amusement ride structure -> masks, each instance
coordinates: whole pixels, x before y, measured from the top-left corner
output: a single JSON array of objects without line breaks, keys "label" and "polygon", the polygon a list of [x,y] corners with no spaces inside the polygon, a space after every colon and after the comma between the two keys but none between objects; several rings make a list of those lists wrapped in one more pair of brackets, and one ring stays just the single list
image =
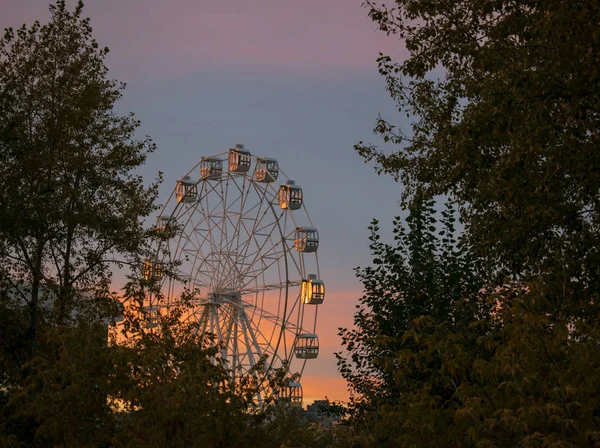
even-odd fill
[{"label": "amusement ride structure", "polygon": [[[154,259],[148,261],[147,271],[158,277],[161,293],[149,297],[146,309],[148,329],[157,326],[160,309],[176,304],[183,291],[192,291],[191,307],[187,317],[201,333],[210,333],[221,349],[221,357],[234,380],[242,375],[259,375],[260,390],[256,397],[256,404],[261,407],[268,398],[283,399],[294,405],[302,405],[302,390],[300,379],[307,360],[318,357],[319,345],[316,329],[318,307],[324,301],[325,287],[320,277],[318,258],[319,235],[306,210],[302,189],[281,170],[276,159],[254,156],[240,144],[229,151],[201,159],[177,184],[157,220],[157,229],[170,237],[160,239]],[[283,369],[288,373],[286,387],[273,390],[264,379],[275,369]],[[176,265],[176,277],[162,277],[160,266],[168,263]],[[265,366],[261,369],[255,368],[262,359]]]}]

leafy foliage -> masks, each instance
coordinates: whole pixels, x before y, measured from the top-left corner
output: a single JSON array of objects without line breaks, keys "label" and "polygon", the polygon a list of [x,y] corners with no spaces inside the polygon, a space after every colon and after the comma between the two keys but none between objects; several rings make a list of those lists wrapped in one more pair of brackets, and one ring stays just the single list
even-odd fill
[{"label": "leafy foliage", "polygon": [[[381,54],[378,67],[399,110],[412,120],[410,129],[399,128],[380,117],[374,130],[384,141],[398,145],[398,150],[391,153],[361,142],[355,149],[368,161],[374,161],[378,173],[391,174],[405,186],[403,203],[415,205],[441,194],[456,197],[469,239],[478,257],[479,273],[470,291],[486,286],[474,295],[458,294],[450,307],[449,318],[440,320],[437,310],[446,311],[444,303],[412,315],[411,325],[381,339],[373,322],[392,320],[392,309],[369,304],[395,300],[385,293],[397,284],[394,276],[379,274],[380,255],[374,251],[374,269],[359,271],[367,292],[356,318],[353,332],[343,331],[354,365],[341,363],[342,372],[359,393],[367,392],[351,421],[357,428],[357,444],[400,446],[562,446],[598,446],[599,402],[597,379],[600,365],[598,315],[599,274],[598,203],[600,184],[598,173],[598,29],[599,5],[595,2],[462,0],[451,2],[396,0],[390,8],[368,0],[364,4],[380,30],[403,40],[409,57],[398,63]],[[388,271],[406,275],[402,262]],[[436,297],[434,288],[426,293],[430,301]],[[425,245],[421,257],[427,257],[431,250]],[[382,351],[384,339],[393,351]],[[373,377],[360,380],[360,371]],[[430,270],[439,264],[434,258]]]},{"label": "leafy foliage", "polygon": [[2,334],[13,343],[2,348],[20,366],[34,357],[40,324],[64,325],[70,322],[74,314],[88,312],[94,307],[103,307],[113,301],[109,291],[112,266],[135,263],[148,238],[140,219],[153,211],[157,188],[155,184],[147,188],[135,171],[155,147],[149,139],[135,140],[134,134],[139,124],[132,115],[119,116],[113,112],[113,104],[121,98],[124,86],[108,78],[104,60],[108,50],[99,48],[92,36],[89,20],[82,17],[82,2],[72,12],[67,9],[64,0],[50,6],[51,19],[48,24],[7,30],[0,40],[0,244],[0,285],[4,310],[26,310],[25,325],[14,335],[8,336],[5,331],[11,323],[2,323]]},{"label": "leafy foliage", "polygon": [[521,279],[547,275],[549,281],[561,283],[576,277],[591,292],[597,292],[599,241],[600,160],[597,149],[599,142],[599,31],[600,6],[595,2],[488,0],[463,0],[443,2],[420,0],[395,0],[390,8],[369,0],[364,3],[379,30],[403,40],[409,55],[403,62],[395,62],[383,54],[379,59],[379,71],[386,79],[387,89],[401,111],[413,120],[410,129],[400,128],[380,118],[374,131],[386,141],[400,145],[396,152],[387,153],[372,145],[359,144],[355,147],[362,156],[375,162],[378,172],[392,174],[404,184],[406,200],[443,194],[454,194],[460,202],[465,222],[479,251],[489,259],[493,274]]},{"label": "leafy foliage", "polygon": [[410,377],[413,367],[398,357],[399,353],[410,348],[411,344],[406,345],[409,332],[414,331],[415,321],[446,322],[450,329],[464,325],[464,316],[456,313],[457,306],[474,297],[481,287],[477,265],[469,247],[462,238],[457,240],[455,236],[455,211],[450,201],[442,214],[441,230],[437,226],[432,200],[412,207],[408,221],[408,233],[397,218],[394,223],[395,245],[380,242],[379,227],[375,220],[371,226],[370,246],[373,256],[374,266],[356,270],[365,288],[365,292],[354,318],[355,329],[342,329],[340,333],[347,355],[337,354],[340,371],[355,394],[354,410],[360,418],[368,416],[385,405],[393,402],[413,389]]},{"label": "leafy foliage", "polygon": [[490,289],[483,289],[476,260],[467,244],[453,241],[453,224],[447,219],[454,214],[447,210],[443,217],[442,237],[438,237],[430,203],[414,208],[408,220],[409,232],[397,227],[394,246],[380,242],[377,223],[371,227],[373,266],[356,270],[366,289],[351,330],[343,329],[340,334],[347,353],[338,354],[339,368],[354,394],[347,422],[354,430],[345,440],[352,446],[440,446],[444,447],[593,446],[599,441],[600,399],[598,384],[599,355],[600,329],[595,319],[576,319],[566,322],[550,311],[554,303],[545,284],[533,282],[526,286],[512,284]]}]

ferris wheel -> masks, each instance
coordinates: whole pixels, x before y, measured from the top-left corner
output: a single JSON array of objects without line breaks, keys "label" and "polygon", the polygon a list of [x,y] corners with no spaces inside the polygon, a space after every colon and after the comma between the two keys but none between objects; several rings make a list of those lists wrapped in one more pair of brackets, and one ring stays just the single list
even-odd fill
[{"label": "ferris wheel", "polygon": [[[183,291],[191,292],[192,300],[187,318],[201,334],[210,333],[221,348],[220,355],[233,380],[247,374],[256,375],[261,387],[255,399],[261,408],[266,398],[272,397],[288,401],[293,405],[302,405],[302,390],[300,379],[307,360],[318,357],[319,345],[316,330],[318,307],[324,300],[325,286],[320,277],[317,253],[319,236],[306,210],[302,189],[281,170],[276,159],[254,156],[241,145],[236,145],[232,150],[204,158],[179,180],[157,220],[157,230],[169,236],[161,239],[154,259],[147,262],[146,274],[159,276],[163,262],[176,263],[177,278],[159,278],[161,291],[156,298],[149,297],[147,328],[156,327],[160,310],[177,302]],[[287,386],[271,391],[264,378],[271,370],[284,367],[288,375]],[[262,359],[265,368],[255,369]]]}]

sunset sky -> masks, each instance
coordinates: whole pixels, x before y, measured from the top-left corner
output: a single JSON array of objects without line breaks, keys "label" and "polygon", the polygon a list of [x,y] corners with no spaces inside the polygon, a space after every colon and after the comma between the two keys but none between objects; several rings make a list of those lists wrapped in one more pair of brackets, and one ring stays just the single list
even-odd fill
[{"label": "sunset sky", "polygon": [[[400,42],[377,31],[359,0],[86,0],[85,15],[90,17],[97,42],[112,49],[107,60],[111,77],[128,83],[124,99],[117,105],[120,113],[133,111],[142,123],[140,135],[149,134],[159,147],[141,170],[150,182],[159,170],[165,174],[160,198],[166,200],[178,179],[202,157],[224,151],[241,142],[254,154],[277,158],[284,172],[303,186],[307,209],[320,234],[319,259],[327,291],[325,302],[320,308],[318,330],[321,347],[319,358],[309,362],[302,380],[305,404],[320,398],[347,399],[346,385],[337,372],[334,354],[340,347],[337,327],[349,327],[362,288],[354,276],[353,268],[370,264],[367,225],[377,217],[388,234],[393,216],[405,214],[398,205],[402,188],[388,177],[379,177],[352,149],[361,140],[379,143],[372,131],[378,113],[397,123],[400,119],[385,91],[384,81],[378,74],[376,61],[379,51],[401,59],[403,50]],[[48,20],[48,0],[0,0],[0,28]],[[72,8],[76,0],[67,0]]]}]

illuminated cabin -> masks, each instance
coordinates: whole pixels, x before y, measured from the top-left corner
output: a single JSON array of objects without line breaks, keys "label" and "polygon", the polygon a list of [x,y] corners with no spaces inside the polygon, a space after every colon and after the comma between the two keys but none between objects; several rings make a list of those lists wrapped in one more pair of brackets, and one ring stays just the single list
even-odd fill
[{"label": "illuminated cabin", "polygon": [[178,202],[191,203],[195,202],[197,199],[197,188],[196,183],[190,180],[189,176],[187,176],[182,180],[178,181],[176,187],[176,197]]},{"label": "illuminated cabin", "polygon": [[299,252],[305,252],[307,253],[314,252],[318,249],[319,241],[319,237],[318,232],[316,228],[306,227],[300,227],[296,229],[294,243],[294,248]]},{"label": "illuminated cabin", "polygon": [[251,155],[249,151],[245,150],[243,145],[237,144],[234,149],[229,150],[228,162],[229,172],[245,173],[249,171],[251,164]]},{"label": "illuminated cabin", "polygon": [[288,180],[286,184],[281,186],[279,192],[279,202],[281,209],[297,210],[302,206],[303,198],[302,190],[300,186],[295,184],[294,180]]},{"label": "illuminated cabin", "polygon": [[305,333],[296,335],[295,348],[294,348],[296,357],[300,359],[312,359],[317,358],[319,350],[319,343],[318,338],[316,334]]},{"label": "illuminated cabin", "polygon": [[254,174],[256,181],[265,183],[269,183],[277,180],[279,172],[278,167],[278,163],[276,159],[270,158],[259,158],[258,157]]},{"label": "illuminated cabin", "polygon": [[163,263],[158,262],[154,262],[150,260],[145,260],[143,267],[143,276],[144,280],[152,280],[159,281],[163,278],[164,272],[164,267]]},{"label": "illuminated cabin", "polygon": [[158,306],[154,305],[144,306],[144,312],[145,326],[150,329],[158,327],[159,313]]},{"label": "illuminated cabin", "polygon": [[280,389],[278,393],[278,400],[282,402],[287,402],[294,406],[302,406],[303,395],[303,391],[300,383],[296,381],[289,380],[288,385]]},{"label": "illuminated cabin", "polygon": [[325,295],[325,289],[324,282],[316,277],[318,276],[313,274],[309,274],[307,279],[302,281],[301,294],[302,301],[304,304],[315,305],[320,304],[323,302]]},{"label": "illuminated cabin", "polygon": [[221,177],[223,161],[221,159],[215,158],[206,157],[201,159],[200,166],[200,173],[201,179],[206,180],[217,180]]},{"label": "illuminated cabin", "polygon": [[171,217],[169,216],[165,216],[161,215],[157,217],[156,230],[159,232],[164,232],[167,228],[171,219]]}]

